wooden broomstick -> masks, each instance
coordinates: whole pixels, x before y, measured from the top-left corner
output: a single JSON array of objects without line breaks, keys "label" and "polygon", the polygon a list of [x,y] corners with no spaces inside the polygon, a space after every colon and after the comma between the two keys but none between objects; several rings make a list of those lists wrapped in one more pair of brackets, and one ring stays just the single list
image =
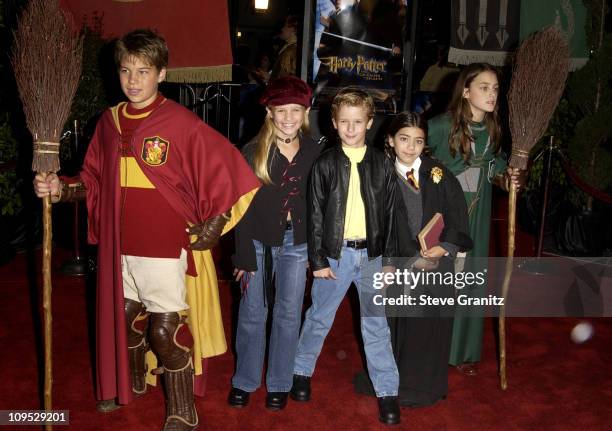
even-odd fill
[{"label": "wooden broomstick", "polygon": [[[13,68],[28,128],[33,137],[33,157],[32,170],[41,173],[56,173],[59,169],[59,147],[60,133],[69,116],[72,102],[80,79],[82,56],[82,38],[72,29],[67,18],[59,7],[58,0],[31,0],[23,12],[16,31],[12,58]],[[44,410],[52,410],[52,325],[51,302],[51,249],[52,241],[51,196],[46,196],[43,200],[43,292],[45,363],[44,384]]]},{"label": "wooden broomstick", "polygon": [[[541,138],[547,129],[550,120],[563,92],[569,69],[569,51],[567,40],[556,27],[550,27],[527,38],[517,50],[514,63],[510,89],[508,95],[510,126],[512,137],[512,153],[509,164],[513,168],[526,169],[530,151]],[[507,298],[512,271],[515,246],[515,234],[517,186],[510,182],[508,226],[508,248],[502,290],[503,297]],[[500,382],[503,390],[507,389],[506,359],[505,304],[501,306],[499,318]]]}]

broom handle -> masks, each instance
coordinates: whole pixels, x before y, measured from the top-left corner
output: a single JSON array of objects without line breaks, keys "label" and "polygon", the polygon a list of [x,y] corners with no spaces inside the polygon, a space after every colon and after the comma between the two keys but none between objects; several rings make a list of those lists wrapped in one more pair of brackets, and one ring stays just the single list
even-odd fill
[{"label": "broom handle", "polygon": [[[47,412],[52,410],[52,383],[53,379],[52,372],[52,319],[51,296],[52,287],[51,280],[51,260],[52,238],[52,208],[51,197],[48,195],[43,198],[43,301],[44,323],[44,345],[45,349],[44,354],[45,359],[44,380],[44,408]],[[52,425],[48,424],[44,426],[47,431],[52,430]]]},{"label": "broom handle", "polygon": [[517,186],[512,182],[510,182],[508,225],[508,241],[507,258],[505,268],[502,290],[502,295],[504,299],[503,303],[501,307],[498,321],[499,327],[499,350],[500,372],[500,383],[502,390],[507,390],[506,359],[506,337],[505,314],[505,305],[512,273],[515,247],[516,206],[517,194]]}]

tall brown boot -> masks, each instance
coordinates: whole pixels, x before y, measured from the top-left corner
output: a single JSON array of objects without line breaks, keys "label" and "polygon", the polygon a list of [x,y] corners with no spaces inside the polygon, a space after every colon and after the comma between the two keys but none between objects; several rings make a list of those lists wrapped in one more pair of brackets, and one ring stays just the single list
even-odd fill
[{"label": "tall brown boot", "polygon": [[164,379],[167,401],[166,416],[163,431],[190,431],[198,429],[198,416],[195,408],[193,388],[194,382],[194,371],[191,356],[191,350],[194,342],[188,327],[184,322],[185,318],[180,316],[176,311],[171,313],[151,313],[151,343],[154,351],[158,356],[164,368]]},{"label": "tall brown boot", "polygon": [[146,368],[145,356],[148,346],[146,335],[149,318],[149,313],[147,313],[142,303],[125,298],[124,306],[126,322],[129,360],[130,372],[133,392],[137,397],[143,395],[147,390],[146,380],[147,366]]},{"label": "tall brown boot", "polygon": [[195,430],[198,426],[198,418],[194,403],[193,383],[194,381],[194,371],[191,357],[188,363],[184,368],[177,370],[171,370],[164,367],[164,379],[167,395],[167,403],[166,420],[162,431],[178,431]]}]

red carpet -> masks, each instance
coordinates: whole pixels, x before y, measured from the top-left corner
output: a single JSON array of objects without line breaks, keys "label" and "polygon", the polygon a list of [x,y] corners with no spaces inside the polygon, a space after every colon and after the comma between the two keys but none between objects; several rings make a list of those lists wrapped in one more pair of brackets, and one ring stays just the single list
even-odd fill
[{"label": "red carpet", "polygon": [[[577,319],[510,319],[508,324],[509,388],[504,392],[498,388],[495,342],[490,320],[485,334],[483,360],[478,377],[466,378],[451,369],[449,398],[434,407],[414,410],[404,409],[401,428],[417,430],[447,430],[607,429],[612,409],[612,375],[610,371],[612,332],[608,319],[594,320],[595,337],[582,345],[573,344],[568,335]],[[261,389],[253,395],[250,407],[240,410],[230,409],[225,402],[233,369],[231,352],[214,359],[209,363],[210,377],[207,396],[196,403],[205,429],[251,430],[284,429],[386,429],[377,423],[377,411],[374,399],[354,394],[350,380],[362,366],[358,343],[354,333],[349,299],[342,304],[321,356],[313,382],[313,401],[302,404],[291,402],[283,413],[270,413],[264,407],[265,390]],[[115,412],[105,415],[95,412],[87,321],[86,287],[82,279],[63,276],[56,272],[53,285],[54,337],[54,408],[70,410],[70,428],[76,430],[159,429],[163,419],[163,397],[159,388],[154,388],[143,398]],[[0,269],[0,314],[4,323],[0,328],[1,355],[0,366],[0,409],[39,409],[37,360],[24,256],[19,256],[13,263]],[[226,284],[221,289],[227,328],[230,328],[231,295]],[[142,412],[148,412],[148,418],[141,417]]]},{"label": "red carpet", "polygon": [[[489,318],[485,332],[483,358],[478,376],[467,378],[451,369],[449,398],[433,407],[413,410],[402,409],[402,425],[393,429],[430,430],[607,430],[612,416],[612,328],[608,319],[591,320],[595,329],[594,338],[581,345],[574,344],[568,335],[578,319],[562,319],[508,319],[508,391],[500,391],[498,382],[493,321]],[[201,419],[201,430],[293,430],[390,429],[378,423],[375,399],[354,394],[351,381],[354,374],[363,368],[349,299],[342,304],[321,355],[313,381],[313,400],[307,403],[290,402],[283,412],[271,413],[264,408],[265,388],[252,395],[250,406],[241,410],[232,409],[225,404],[234,364],[231,351],[210,361],[207,397],[196,402]],[[53,404],[56,409],[70,409],[70,430],[159,430],[163,421],[163,398],[160,388],[152,388],[146,396],[110,414],[96,413],[90,355],[91,340],[88,334],[88,296],[84,280],[64,276],[55,271],[53,289],[54,373]],[[39,409],[42,390],[38,390],[37,354],[32,307],[25,255],[20,255],[10,264],[0,268],[0,344],[0,409]],[[221,284],[221,295],[228,339],[231,335],[231,293],[227,284]],[[60,250],[56,252],[57,263],[67,256]]]}]

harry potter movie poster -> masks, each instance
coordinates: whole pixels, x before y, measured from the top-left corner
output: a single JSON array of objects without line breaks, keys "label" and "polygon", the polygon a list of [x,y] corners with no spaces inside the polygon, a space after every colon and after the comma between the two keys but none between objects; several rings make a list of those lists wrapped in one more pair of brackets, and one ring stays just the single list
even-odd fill
[{"label": "harry potter movie poster", "polygon": [[356,86],[366,91],[374,97],[377,111],[396,112],[401,95],[403,64],[402,48],[403,44],[403,34],[406,18],[407,0],[316,0],[311,78],[315,88],[315,103],[327,102],[339,89],[348,86]]}]

